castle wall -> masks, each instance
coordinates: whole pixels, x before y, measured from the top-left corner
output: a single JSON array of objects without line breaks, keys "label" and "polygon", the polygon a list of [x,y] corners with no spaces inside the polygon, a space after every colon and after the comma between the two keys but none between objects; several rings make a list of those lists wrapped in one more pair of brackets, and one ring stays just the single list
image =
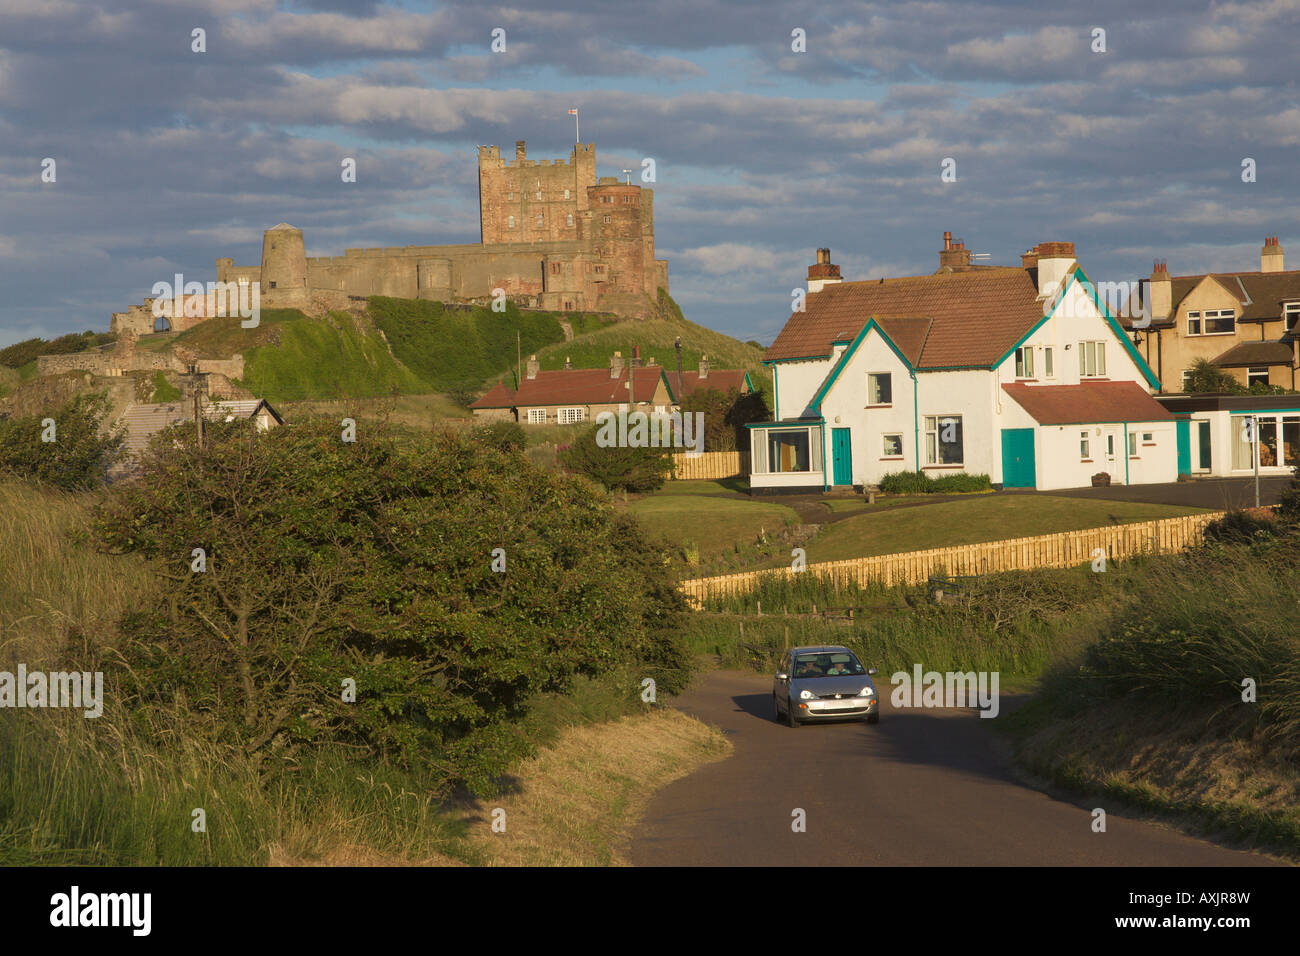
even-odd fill
[{"label": "castle wall", "polygon": [[504,160],[496,146],[481,147],[479,151],[480,213],[482,242],[486,244],[548,242],[579,239],[583,214],[588,204],[587,188],[596,183],[594,144],[577,144],[567,160],[527,160],[524,143],[519,141],[513,161]]}]

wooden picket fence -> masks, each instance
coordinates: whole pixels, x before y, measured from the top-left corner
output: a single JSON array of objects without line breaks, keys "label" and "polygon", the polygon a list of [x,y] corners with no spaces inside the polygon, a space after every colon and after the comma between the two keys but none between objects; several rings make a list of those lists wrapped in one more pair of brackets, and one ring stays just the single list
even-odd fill
[{"label": "wooden picket fence", "polygon": [[830,578],[837,586],[853,582],[862,587],[873,581],[889,586],[897,583],[918,584],[926,581],[941,567],[949,576],[969,576],[1016,570],[1071,567],[1094,561],[1099,548],[1109,561],[1144,553],[1173,553],[1203,541],[1204,526],[1225,513],[1216,512],[1014,539],[806,565],[805,572],[794,572],[790,567],[682,581],[679,587],[693,607],[699,609],[706,599],[743,593],[751,589],[764,575],[792,576],[796,573],[808,573]]},{"label": "wooden picket fence", "polygon": [[734,451],[730,452],[706,452],[695,456],[685,453],[676,453],[672,456],[673,462],[673,471],[672,478],[679,480],[706,480],[749,475],[750,453],[746,451]]}]

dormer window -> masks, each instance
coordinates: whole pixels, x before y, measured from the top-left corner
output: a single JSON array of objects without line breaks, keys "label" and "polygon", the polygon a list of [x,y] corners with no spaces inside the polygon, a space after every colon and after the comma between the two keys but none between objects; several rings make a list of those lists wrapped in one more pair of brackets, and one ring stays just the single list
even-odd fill
[{"label": "dormer window", "polygon": [[1295,328],[1298,321],[1300,321],[1300,301],[1284,303],[1283,309],[1284,325],[1284,330],[1291,330]]}]

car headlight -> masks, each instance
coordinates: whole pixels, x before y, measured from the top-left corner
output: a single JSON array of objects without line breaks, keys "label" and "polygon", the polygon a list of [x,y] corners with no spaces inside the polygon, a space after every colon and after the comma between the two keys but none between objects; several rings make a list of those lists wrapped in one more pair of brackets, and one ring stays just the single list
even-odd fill
[{"label": "car headlight", "polygon": [[801,691],[799,697],[803,700],[807,700],[812,699],[815,695],[810,691],[805,689]]},{"label": "car headlight", "polygon": [[863,688],[859,693],[859,697],[869,697],[874,696],[875,693],[872,687],[868,686]]}]

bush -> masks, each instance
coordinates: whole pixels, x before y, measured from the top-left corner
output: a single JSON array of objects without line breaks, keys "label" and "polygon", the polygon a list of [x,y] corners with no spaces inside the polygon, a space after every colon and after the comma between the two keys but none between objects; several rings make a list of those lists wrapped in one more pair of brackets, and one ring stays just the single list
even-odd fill
[{"label": "bush", "polygon": [[905,471],[883,475],[878,486],[883,493],[905,495],[943,493],[970,493],[989,490],[992,488],[990,477],[985,474],[953,473],[934,479],[922,472]]},{"label": "bush", "polygon": [[0,365],[15,369],[27,364],[42,355],[65,354],[87,351],[112,342],[116,340],[116,333],[96,333],[89,330],[83,333],[70,333],[50,341],[39,338],[34,338],[15,343],[0,350]]},{"label": "bush", "polygon": [[[31,480],[66,490],[85,489],[101,484],[109,467],[118,457],[123,439],[121,432],[101,433],[101,423],[107,415],[109,406],[105,393],[79,394],[51,416],[36,415],[0,419],[0,473]],[[47,442],[41,439],[48,432],[44,422],[47,416],[54,419],[53,441]]]},{"label": "bush", "polygon": [[523,427],[515,421],[495,421],[472,428],[473,439],[501,452],[521,452],[527,445],[526,434]]},{"label": "bush", "polygon": [[[665,693],[679,692],[688,677],[689,657],[676,633],[682,606],[663,553],[646,543],[634,520],[593,496],[583,480],[536,470],[521,455],[505,454],[452,430],[404,440],[383,428],[356,443],[340,443],[336,422],[310,421],[258,435],[247,422],[213,425],[201,454],[180,425],[145,455],[143,479],[118,487],[98,515],[97,527],[105,545],[155,559],[171,587],[166,601],[125,615],[122,666],[112,679],[133,698],[129,713],[193,713],[194,731],[267,759],[295,761],[308,749],[326,745],[349,747],[484,793],[531,746],[519,726],[538,696],[563,691],[579,676],[596,677],[623,669],[655,679]],[[207,552],[202,574],[192,564],[196,547]]]},{"label": "bush", "polygon": [[596,439],[602,427],[597,425],[582,431],[571,444],[559,450],[558,461],[567,471],[582,475],[601,484],[607,489],[634,492],[652,491],[662,487],[672,468],[670,449],[661,447],[630,447],[616,446],[602,447]]},{"label": "bush", "polygon": [[1207,541],[1243,543],[1256,540],[1261,536],[1272,536],[1277,529],[1277,523],[1268,509],[1241,509],[1227,512],[1224,516],[1208,523],[1203,531]]}]

